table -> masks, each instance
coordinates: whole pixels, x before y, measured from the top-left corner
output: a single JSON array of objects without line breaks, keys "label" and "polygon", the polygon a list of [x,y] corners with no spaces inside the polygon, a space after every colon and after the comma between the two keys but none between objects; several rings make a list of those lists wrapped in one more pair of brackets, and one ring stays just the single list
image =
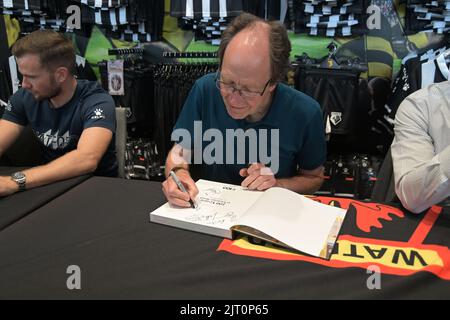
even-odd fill
[{"label": "table", "polygon": [[[48,185],[12,195],[4,198],[0,198],[0,231],[29,214],[80,183],[89,178],[90,176],[86,175]],[[26,168],[12,167],[0,167],[0,176],[8,176],[12,173],[23,170]]]},{"label": "table", "polygon": [[[449,214],[438,209],[422,216],[406,214],[380,205],[353,202],[346,219],[338,246],[339,258],[332,262],[303,256],[300,260],[276,260],[281,256],[289,258],[293,255],[276,255],[263,252],[266,258],[249,255],[241,248],[233,249],[234,242],[207,235],[149,223],[149,213],[165,202],[160,183],[92,177],[0,232],[0,299],[22,298],[41,299],[286,299],[319,298],[345,299],[350,298],[450,298],[449,232],[450,222]],[[439,252],[444,267],[407,275],[408,267],[394,269],[389,261],[397,259],[397,263],[406,261],[419,266],[424,256],[427,263],[436,263],[433,255]],[[367,282],[372,275],[367,273],[366,267],[374,264],[371,260],[376,260],[383,269],[381,277],[381,290],[368,290]],[[73,264],[81,269],[81,290],[68,290],[66,281],[72,275],[65,272]],[[413,245],[420,254],[403,257],[401,251],[395,252],[392,247],[403,248],[407,251]],[[368,227],[375,225],[377,221],[383,223],[383,228],[366,233]],[[388,211],[393,213],[390,221],[382,219]],[[349,200],[341,199],[338,203],[344,207]],[[371,209],[375,214],[366,215]],[[321,198],[325,203],[331,199]]]}]

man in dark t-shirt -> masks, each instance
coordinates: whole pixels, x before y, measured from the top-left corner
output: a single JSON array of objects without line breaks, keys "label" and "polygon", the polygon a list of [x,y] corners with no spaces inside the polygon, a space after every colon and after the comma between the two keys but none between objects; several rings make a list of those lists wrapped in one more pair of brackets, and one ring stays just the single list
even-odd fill
[{"label": "man in dark t-shirt", "polygon": [[117,176],[117,165],[114,140],[115,130],[115,106],[113,100],[97,83],[76,79],[73,74],[75,67],[75,53],[71,41],[54,31],[37,31],[17,41],[13,48],[13,53],[17,60],[19,70],[23,77],[22,88],[11,97],[0,123],[0,157],[11,146],[26,125],[30,125],[40,143],[45,164],[22,172],[18,172],[9,177],[0,177],[0,197],[9,195],[15,192],[90,173],[106,176]]},{"label": "man in dark t-shirt", "polygon": [[163,192],[171,204],[182,207],[192,206],[192,202],[198,194],[198,190],[191,175],[191,164],[199,165],[201,178],[225,183],[238,184],[245,188],[262,191],[274,187],[279,187],[303,194],[312,194],[319,189],[323,181],[323,165],[326,159],[326,144],[321,109],[318,103],[311,98],[283,84],[289,65],[291,47],[285,27],[277,22],[267,22],[250,14],[242,14],[234,20],[223,34],[219,54],[219,72],[207,75],[197,81],[187,99],[172,134],[172,140],[175,144],[167,157],[165,171],[167,179],[163,183]]}]

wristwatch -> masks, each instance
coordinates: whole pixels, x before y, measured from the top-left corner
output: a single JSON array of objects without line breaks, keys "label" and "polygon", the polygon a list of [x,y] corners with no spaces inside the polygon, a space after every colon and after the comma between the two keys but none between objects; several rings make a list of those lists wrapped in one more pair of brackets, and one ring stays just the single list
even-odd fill
[{"label": "wristwatch", "polygon": [[24,173],[20,172],[17,172],[11,175],[11,179],[15,182],[16,182],[19,187],[19,191],[23,191],[26,190],[26,177]]}]

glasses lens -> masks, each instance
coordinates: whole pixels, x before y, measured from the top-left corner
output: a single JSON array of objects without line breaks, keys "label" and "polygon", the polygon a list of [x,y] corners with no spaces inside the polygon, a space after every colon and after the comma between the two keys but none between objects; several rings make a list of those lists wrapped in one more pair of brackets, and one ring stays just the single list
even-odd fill
[{"label": "glasses lens", "polygon": [[252,98],[259,97],[260,95],[259,93],[248,91],[241,91],[241,95],[245,98]]},{"label": "glasses lens", "polygon": [[221,91],[229,93],[228,92],[234,91],[233,90],[233,86],[229,84],[227,84],[219,80],[217,82],[217,86]]}]

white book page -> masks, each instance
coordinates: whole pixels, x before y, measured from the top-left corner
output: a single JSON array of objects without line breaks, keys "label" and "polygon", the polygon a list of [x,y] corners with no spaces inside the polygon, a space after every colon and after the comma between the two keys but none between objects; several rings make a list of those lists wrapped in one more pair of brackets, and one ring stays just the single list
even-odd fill
[{"label": "white book page", "polygon": [[271,188],[265,192],[263,196],[241,217],[239,223],[256,229],[282,242],[291,247],[311,255],[318,256],[326,245],[330,233],[337,218],[344,218],[346,210],[322,204],[295,193],[286,189],[276,188]]},{"label": "white book page", "polygon": [[183,208],[172,206],[167,203],[150,214],[153,216],[159,216],[165,218],[211,227],[224,230],[229,230],[232,226],[236,224],[240,216],[247,211],[250,206],[263,194],[262,192],[252,191],[246,189],[239,186],[231,185],[204,180],[200,180],[196,182],[199,193],[195,201],[198,206],[196,209],[190,208]]}]

